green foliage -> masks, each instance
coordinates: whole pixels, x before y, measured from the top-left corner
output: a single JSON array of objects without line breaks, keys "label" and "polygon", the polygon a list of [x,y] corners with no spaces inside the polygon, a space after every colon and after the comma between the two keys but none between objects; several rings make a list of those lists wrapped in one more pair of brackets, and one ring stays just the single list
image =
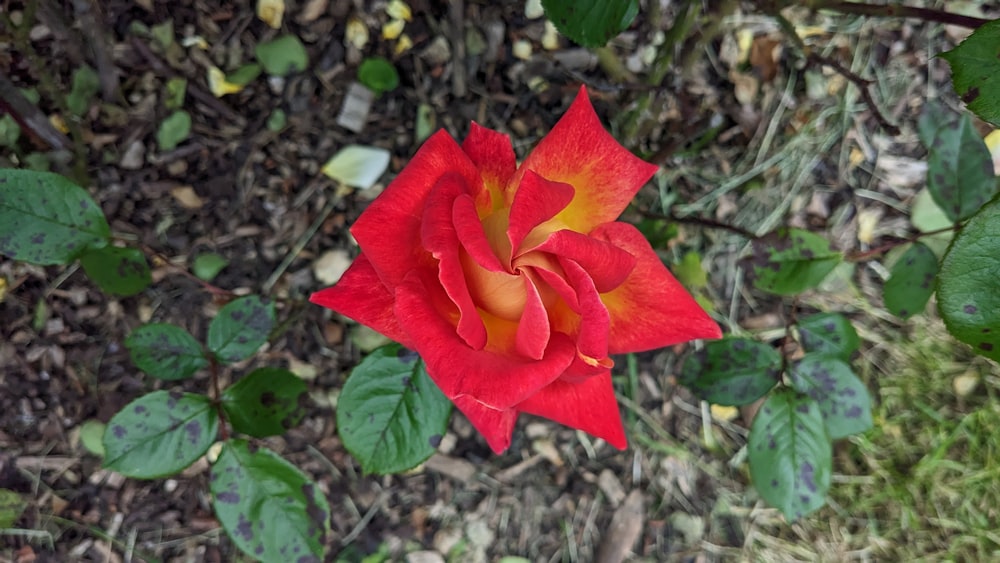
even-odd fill
[{"label": "green foliage", "polygon": [[823,506],[830,483],[832,468],[832,447],[819,406],[816,401],[793,390],[785,388],[775,392],[763,404],[754,419],[748,439],[748,453],[750,473],[755,487],[763,499],[780,510],[789,521],[797,520]]},{"label": "green foliage", "polygon": [[211,469],[210,486],[213,497],[213,506],[219,521],[237,546],[246,553],[264,562],[284,563],[290,561],[305,563],[319,563],[323,560],[324,548],[330,529],[330,508],[322,491],[302,472],[270,450],[253,445],[244,440],[229,440]]},{"label": "green foliage", "polygon": [[143,371],[154,377],[165,380],[178,380],[187,378],[209,365],[202,347],[188,332],[181,328],[170,324],[146,324],[134,330],[125,341],[133,362]]},{"label": "green foliage", "polygon": [[561,33],[575,42],[586,47],[600,47],[605,45],[609,40],[628,28],[639,12],[639,0],[542,0],[546,15]]},{"label": "green foliage", "polygon": [[370,57],[363,60],[358,70],[358,80],[364,85],[379,95],[385,92],[391,91],[398,87],[399,83],[399,75],[396,69],[392,63],[383,57]]},{"label": "green foliage", "polygon": [[259,438],[282,434],[299,423],[304,415],[308,400],[308,391],[304,382],[286,369],[265,367],[256,370],[245,376],[225,390],[222,395],[222,405],[229,421],[235,430]]},{"label": "green foliage", "polygon": [[164,100],[164,104],[167,109],[175,110],[179,109],[183,106],[186,93],[187,81],[185,78],[178,77],[169,79],[166,84],[166,95]]},{"label": "green foliage", "polygon": [[98,420],[90,419],[81,424],[79,430],[80,442],[84,449],[97,456],[104,457],[105,453],[103,442],[103,436],[106,431],[107,424]]},{"label": "green foliage", "polygon": [[754,240],[752,244],[752,254],[742,261],[756,288],[780,295],[793,295],[818,286],[842,259],[841,254],[833,250],[829,241],[820,236],[801,229],[783,227]]},{"label": "green foliage", "polygon": [[919,121],[919,132],[921,140],[928,149],[927,187],[935,201],[954,223],[968,218],[997,193],[997,186],[992,159],[986,146],[974,127],[968,114],[952,114],[937,104],[928,104]]},{"label": "green foliage", "polygon": [[282,130],[287,125],[287,117],[285,112],[281,108],[276,108],[270,114],[266,122],[266,126],[269,131],[278,132]]},{"label": "green foliage", "polygon": [[167,151],[172,150],[189,136],[192,125],[192,120],[190,114],[183,110],[178,110],[173,113],[162,121],[156,134],[157,142],[161,150]]},{"label": "green foliage", "polygon": [[451,410],[451,403],[429,378],[419,357],[397,344],[390,344],[374,351],[353,370],[338,399],[337,424],[344,445],[359,462],[365,472],[383,474],[398,472],[412,468],[432,455],[444,433]]},{"label": "green foliage", "polygon": [[60,175],[50,173],[24,170],[0,169],[0,253],[12,259],[42,265],[67,264],[88,250],[107,246],[110,236],[110,229],[100,208],[86,191]]},{"label": "green foliage", "polygon": [[722,405],[737,406],[750,404],[764,395],[778,382],[782,365],[781,355],[770,346],[746,338],[727,338],[722,340],[710,341],[700,350],[690,355],[684,363],[679,378],[680,383],[688,387],[700,398],[711,403]]},{"label": "green foliage", "polygon": [[860,345],[860,340],[857,333],[847,318],[835,313],[819,313],[801,319],[798,324],[801,345],[808,353],[831,356],[848,362]]},{"label": "green foliage", "polygon": [[245,359],[257,351],[265,342],[275,322],[275,311],[273,303],[264,303],[258,296],[246,296],[234,300],[221,309],[209,326],[207,341],[208,349],[223,363],[232,363]]},{"label": "green foliage", "polygon": [[886,282],[884,288],[884,300],[886,309],[895,315],[904,319],[923,311],[934,290],[938,267],[938,258],[928,246],[918,242],[911,245],[892,267],[890,277]]},{"label": "green foliage", "polygon": [[0,489],[0,529],[9,528],[13,526],[28,505],[28,503],[17,492],[7,489]]},{"label": "green foliage", "polygon": [[862,382],[852,371],[849,365],[834,357],[810,354],[794,364],[790,371],[791,384],[797,391],[812,398],[819,407],[827,433],[830,439],[842,438],[869,430],[873,423],[871,413],[871,398],[867,389]]},{"label": "green foliage", "polygon": [[230,263],[227,259],[215,253],[205,253],[197,255],[192,264],[192,272],[199,278],[206,281],[211,281]]},{"label": "green foliage", "polygon": [[81,116],[88,110],[91,100],[99,90],[100,85],[97,73],[87,65],[82,65],[74,71],[72,81],[72,88],[66,99],[66,103],[67,107],[71,113],[77,116]]},{"label": "green foliage", "polygon": [[88,277],[107,293],[124,296],[134,295],[144,290],[152,283],[150,269],[143,253],[137,249],[107,246],[102,248],[91,250],[80,256],[79,260]]},{"label": "green foliage", "polygon": [[1000,255],[997,244],[1000,239],[1000,199],[994,199],[968,221],[956,237],[942,261],[937,290],[939,310],[949,332],[959,340],[970,345],[975,352],[1000,362]]},{"label": "green foliage", "polygon": [[184,469],[204,454],[215,439],[218,429],[218,412],[208,397],[191,393],[156,391],[143,396],[128,404],[110,420],[104,436],[105,466],[133,478],[156,478],[174,474]]},{"label": "green foliage", "polygon": [[294,35],[282,35],[270,41],[258,43],[255,48],[255,54],[267,75],[282,76],[303,71],[308,67],[308,55],[302,42]]},{"label": "green foliage", "polygon": [[251,63],[242,66],[233,72],[226,75],[226,81],[236,85],[245,86],[256,79],[260,75],[262,70],[261,65],[255,63]]},{"label": "green foliage", "polygon": [[952,80],[954,89],[966,105],[981,118],[1000,128],[1000,20],[995,20],[979,27],[957,47],[939,55],[948,62],[952,70]]}]

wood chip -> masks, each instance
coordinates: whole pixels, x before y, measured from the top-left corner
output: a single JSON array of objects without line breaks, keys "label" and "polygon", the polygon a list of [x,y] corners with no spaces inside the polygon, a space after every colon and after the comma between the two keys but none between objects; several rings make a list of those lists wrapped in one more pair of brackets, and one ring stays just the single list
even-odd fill
[{"label": "wood chip", "polygon": [[598,563],[619,563],[624,560],[641,534],[644,524],[644,500],[640,490],[633,490],[626,498],[624,503],[615,511],[607,533],[604,537],[595,560]]},{"label": "wood chip", "polygon": [[437,454],[435,454],[424,463],[424,468],[428,470],[434,471],[461,482],[466,483],[470,482],[478,471],[475,465],[463,459]]}]

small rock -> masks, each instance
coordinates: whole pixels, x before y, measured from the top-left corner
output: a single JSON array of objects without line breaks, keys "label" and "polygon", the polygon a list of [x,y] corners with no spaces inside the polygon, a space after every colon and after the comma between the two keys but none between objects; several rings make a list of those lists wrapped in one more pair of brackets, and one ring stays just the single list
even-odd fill
[{"label": "small rock", "polygon": [[349,253],[343,249],[335,249],[326,252],[317,259],[313,264],[313,272],[317,280],[326,285],[332,285],[338,281],[351,264],[351,259]]},{"label": "small rock", "polygon": [[144,164],[146,148],[142,141],[136,140],[129,145],[125,151],[119,163],[120,167],[127,170],[137,170],[142,168]]},{"label": "small rock", "polygon": [[613,507],[617,507],[626,497],[626,493],[618,477],[609,469],[605,469],[599,474],[598,481],[598,487],[608,499]]},{"label": "small rock", "polygon": [[451,58],[451,50],[448,40],[443,36],[438,36],[420,53],[420,57],[432,65],[440,65],[448,62]]}]

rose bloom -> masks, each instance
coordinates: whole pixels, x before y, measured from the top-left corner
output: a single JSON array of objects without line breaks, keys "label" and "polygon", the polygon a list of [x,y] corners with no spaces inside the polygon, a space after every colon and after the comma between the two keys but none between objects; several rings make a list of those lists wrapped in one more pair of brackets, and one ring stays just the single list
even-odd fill
[{"label": "rose bloom", "polygon": [[552,130],[518,167],[509,137],[474,123],[461,146],[443,130],[430,137],[390,185],[372,202],[350,229],[362,251],[337,284],[312,295],[311,301],[341,313],[416,351],[424,359],[429,376],[499,454],[508,448],[519,412],[544,417],[586,432],[622,449],[627,443],[611,380],[612,354],[644,351],[694,339],[721,337],[720,329],[671,275],[641,233],[631,224],[614,221],[658,167],[640,160],[615,141],[602,126],[583,87],[569,109]]}]

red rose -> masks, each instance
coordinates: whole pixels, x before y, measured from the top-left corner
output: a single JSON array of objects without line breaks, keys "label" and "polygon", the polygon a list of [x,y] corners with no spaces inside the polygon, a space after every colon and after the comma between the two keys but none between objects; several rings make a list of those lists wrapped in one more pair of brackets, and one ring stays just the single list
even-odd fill
[{"label": "red rose", "polygon": [[483,435],[495,453],[508,449],[518,413],[527,412],[579,429],[624,449],[626,440],[611,381],[612,354],[643,351],[694,339],[720,337],[720,329],[671,275],[636,227],[615,220],[657,168],[635,157],[605,132],[583,88],[565,115],[519,167],[508,136],[474,124],[461,147],[443,130],[430,137],[386,190],[370,204],[351,229],[362,251],[336,286],[314,293],[310,300],[359,321],[421,354],[430,377]]}]

